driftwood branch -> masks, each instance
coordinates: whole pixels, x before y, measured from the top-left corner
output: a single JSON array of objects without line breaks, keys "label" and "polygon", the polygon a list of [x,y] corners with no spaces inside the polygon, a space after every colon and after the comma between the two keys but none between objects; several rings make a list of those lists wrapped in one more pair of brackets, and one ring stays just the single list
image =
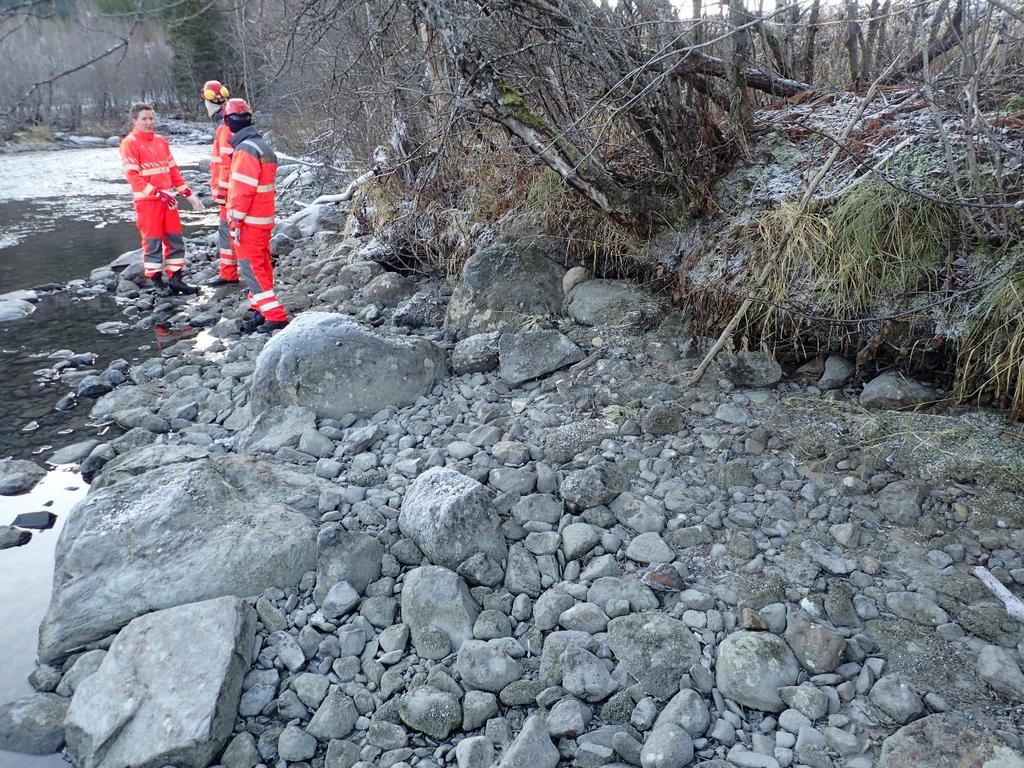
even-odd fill
[{"label": "driftwood branch", "polygon": [[351,201],[357,191],[371,180],[390,172],[389,164],[386,149],[382,146],[378,146],[374,152],[374,163],[373,167],[352,180],[341,193],[320,196],[308,204],[303,204],[305,208],[312,205],[333,204]]},{"label": "driftwood branch", "polygon": [[1024,603],[1010,592],[1004,585],[1000,583],[990,571],[983,566],[976,566],[971,570],[974,574],[996,598],[1002,602],[1009,617],[1020,623],[1024,623]]}]

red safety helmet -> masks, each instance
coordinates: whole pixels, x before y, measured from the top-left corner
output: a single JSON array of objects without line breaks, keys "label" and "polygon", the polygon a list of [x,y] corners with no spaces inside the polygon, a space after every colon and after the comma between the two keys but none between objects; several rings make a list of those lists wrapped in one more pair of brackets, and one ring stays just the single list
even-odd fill
[{"label": "red safety helmet", "polygon": [[223,108],[222,113],[225,118],[232,115],[238,115],[245,114],[252,115],[252,110],[243,98],[233,98],[228,100]]},{"label": "red safety helmet", "polygon": [[229,90],[218,81],[214,80],[210,80],[204,84],[201,94],[205,100],[217,103],[223,103],[229,96]]}]

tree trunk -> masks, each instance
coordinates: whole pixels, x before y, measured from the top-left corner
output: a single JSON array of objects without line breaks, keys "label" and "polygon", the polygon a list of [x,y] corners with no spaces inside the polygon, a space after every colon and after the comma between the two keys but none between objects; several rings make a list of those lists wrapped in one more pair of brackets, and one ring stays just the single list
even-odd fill
[{"label": "tree trunk", "polygon": [[[800,9],[798,4],[793,4],[792,8],[782,16],[782,32],[780,42],[784,60],[784,68],[780,69],[780,73],[787,78],[796,78],[795,66],[796,58],[794,44],[796,30],[799,23]],[[785,4],[785,0],[777,0],[776,7],[781,9]]]},{"label": "tree trunk", "polygon": [[[744,130],[748,129],[752,123],[752,110],[747,91],[746,73],[750,56],[750,38],[747,29],[733,32],[731,36],[732,46],[732,60],[730,64],[730,81],[731,85],[730,104],[730,116],[733,122]],[[745,0],[729,0],[729,21],[734,30],[746,24],[748,19],[744,4]]]},{"label": "tree trunk", "polygon": [[874,49],[873,58],[877,69],[881,72],[881,63],[884,57],[887,62],[891,57],[887,54],[888,48],[888,16],[890,12],[891,4],[891,0],[885,0],[880,13],[881,17],[878,29],[878,39]]},{"label": "tree trunk", "polygon": [[866,81],[874,79],[874,69],[876,61],[874,49],[878,33],[879,23],[879,0],[871,0],[869,15],[867,38],[862,57],[862,75]]},{"label": "tree trunk", "polygon": [[[747,87],[773,95],[784,96],[793,96],[810,88],[808,83],[776,77],[756,67],[748,67],[741,73]],[[730,79],[732,64],[708,55],[691,52],[678,63],[676,70],[682,73],[699,73],[725,79]]]},{"label": "tree trunk", "polygon": [[802,68],[802,78],[808,85],[813,84],[814,78],[814,68],[816,37],[818,30],[818,26],[820,15],[820,0],[813,0],[809,16],[807,38],[804,54]]},{"label": "tree trunk", "polygon": [[846,0],[845,6],[846,12],[846,35],[844,43],[848,54],[851,86],[856,91],[861,85],[861,68],[859,38],[859,26],[857,20],[858,13],[857,6],[857,0]]},{"label": "tree trunk", "polygon": [[926,57],[932,61],[954,47],[962,37],[963,4],[958,2],[955,12],[950,20],[949,26],[941,38],[935,40],[935,34],[941,21],[941,16],[948,10],[949,0],[943,0],[933,19],[928,40],[924,43],[928,50],[926,55],[925,47],[909,60],[901,72],[896,73],[888,79],[889,83],[898,82],[904,79],[909,75],[919,72],[925,65]]}]

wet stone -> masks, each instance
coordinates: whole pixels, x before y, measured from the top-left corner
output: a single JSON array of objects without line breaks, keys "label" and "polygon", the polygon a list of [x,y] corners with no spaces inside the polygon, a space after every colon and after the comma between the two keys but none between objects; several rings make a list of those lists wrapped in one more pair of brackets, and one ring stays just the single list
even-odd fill
[{"label": "wet stone", "polygon": [[47,530],[53,527],[56,521],[56,515],[50,512],[38,511],[40,512],[23,513],[16,516],[13,522],[14,527],[27,528],[37,530]]},{"label": "wet stone", "polygon": [[0,526],[0,550],[23,545],[29,542],[32,537],[32,532],[8,526]]}]

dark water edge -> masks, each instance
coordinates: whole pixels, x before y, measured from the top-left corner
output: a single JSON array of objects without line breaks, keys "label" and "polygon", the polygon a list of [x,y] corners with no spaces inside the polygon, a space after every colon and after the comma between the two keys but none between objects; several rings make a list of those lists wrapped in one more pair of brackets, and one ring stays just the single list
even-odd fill
[{"label": "dark water edge", "polygon": [[43,295],[30,316],[14,323],[0,324],[0,456],[45,460],[54,449],[98,435],[98,429],[88,426],[88,415],[94,401],[82,399],[70,411],[58,412],[54,407],[73,387],[73,382],[64,383],[51,368],[69,352],[96,354],[94,367],[101,371],[117,358],[133,360],[153,354],[157,339],[153,331],[125,331],[115,335],[100,334],[95,327],[100,323],[125,319],[116,300],[107,294],[84,299],[67,292]]}]

